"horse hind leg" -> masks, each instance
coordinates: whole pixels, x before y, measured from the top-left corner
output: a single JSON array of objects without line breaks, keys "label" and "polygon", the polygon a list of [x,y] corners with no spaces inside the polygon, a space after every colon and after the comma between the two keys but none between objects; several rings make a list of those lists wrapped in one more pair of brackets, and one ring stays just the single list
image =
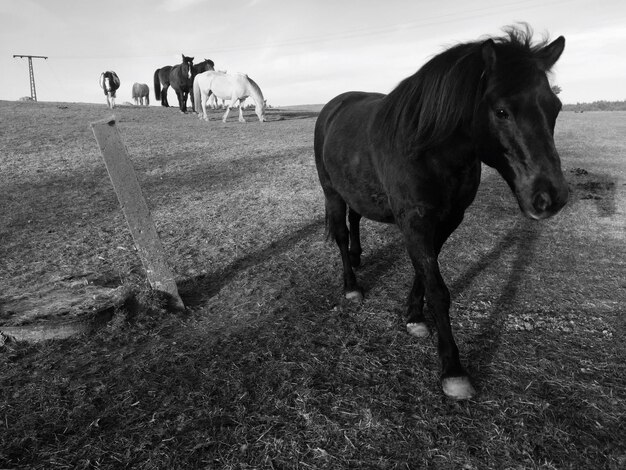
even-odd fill
[{"label": "horse hind leg", "polygon": [[223,122],[226,123],[228,117],[230,112],[231,106],[231,104],[230,103],[227,107],[222,119]]},{"label": "horse hind leg", "polygon": [[358,285],[351,260],[349,249],[350,232],[346,224],[346,216],[347,204],[336,191],[326,187],[324,191],[326,199],[326,215],[327,227],[329,236],[333,236],[337,245],[339,248],[343,266],[344,294],[346,299],[356,302],[362,301],[363,297],[362,289]]},{"label": "horse hind leg", "polygon": [[362,216],[351,208],[349,208],[348,215],[350,240],[349,249],[349,255],[352,266],[355,268],[359,267],[361,263],[361,259],[362,249],[360,241],[360,221]]},{"label": "horse hind leg", "polygon": [[169,107],[169,104],[167,98],[167,94],[169,87],[169,85],[164,85],[161,91],[161,103],[163,107]]}]

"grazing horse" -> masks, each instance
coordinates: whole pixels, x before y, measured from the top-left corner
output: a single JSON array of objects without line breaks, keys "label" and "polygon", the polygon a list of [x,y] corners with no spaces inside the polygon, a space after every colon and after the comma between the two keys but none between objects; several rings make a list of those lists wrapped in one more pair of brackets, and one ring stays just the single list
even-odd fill
[{"label": "grazing horse", "polygon": [[239,122],[245,122],[243,115],[243,104],[247,97],[251,97],[255,103],[255,110],[260,122],[264,122],[265,101],[262,93],[258,85],[250,78],[247,75],[238,73],[231,74],[213,71],[209,71],[197,75],[194,81],[193,88],[195,99],[195,109],[198,114],[202,108],[202,115],[198,117],[208,120],[206,111],[206,107],[209,95],[213,94],[220,99],[229,99],[230,101],[223,116],[222,121],[226,122],[231,108],[237,102],[239,102]]},{"label": "grazing horse", "polygon": [[120,80],[116,73],[112,71],[106,71],[101,74],[99,81],[100,86],[103,90],[107,100],[107,104],[109,108],[113,109],[115,105],[116,92],[120,85]]},{"label": "grazing horse", "polygon": [[134,101],[135,105],[142,105],[149,106],[149,88],[147,84],[134,83],[132,89],[132,97]]},{"label": "grazing horse", "polygon": [[555,214],[568,202],[568,188],[553,138],[554,126],[562,104],[550,88],[547,73],[560,57],[565,45],[565,38],[533,44],[532,30],[527,26],[506,28],[504,36],[456,45],[435,56],[388,94],[349,92],[339,95],[325,105],[315,123],[314,150],[318,175],[325,198],[327,229],[338,245],[342,261],[345,298],[361,302],[363,294],[352,269],[360,265],[362,251],[359,238],[359,222],[362,216],[376,221],[396,224],[403,235],[415,272],[413,284],[408,297],[407,331],[417,337],[429,334],[423,309],[426,300],[438,334],[438,350],[442,368],[441,385],[446,396],[456,399],[470,399],[475,393],[468,375],[461,363],[449,320],[450,296],[439,269],[438,256],[444,243],[462,221],[465,211],[473,201],[480,182],[481,162],[495,168],[513,190],[522,214],[539,221]]}]

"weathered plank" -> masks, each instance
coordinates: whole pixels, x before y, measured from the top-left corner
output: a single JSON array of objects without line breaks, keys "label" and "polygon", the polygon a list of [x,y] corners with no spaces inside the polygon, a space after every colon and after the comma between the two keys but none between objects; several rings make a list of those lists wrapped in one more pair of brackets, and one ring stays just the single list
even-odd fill
[{"label": "weathered plank", "polygon": [[184,309],[184,304],[179,295],[173,275],[165,260],[163,247],[139,184],[131,161],[115,122],[115,117],[92,123],[91,126],[100,149],[110,178],[146,272],[148,280],[153,289],[169,294],[172,307],[176,309]]}]

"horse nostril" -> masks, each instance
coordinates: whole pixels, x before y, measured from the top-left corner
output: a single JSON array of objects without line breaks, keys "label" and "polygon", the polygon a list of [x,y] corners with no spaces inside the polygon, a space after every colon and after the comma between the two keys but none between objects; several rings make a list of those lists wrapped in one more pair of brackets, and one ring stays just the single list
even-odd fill
[{"label": "horse nostril", "polygon": [[550,196],[547,192],[538,192],[533,199],[533,206],[535,210],[539,213],[544,213],[550,206],[552,202]]}]

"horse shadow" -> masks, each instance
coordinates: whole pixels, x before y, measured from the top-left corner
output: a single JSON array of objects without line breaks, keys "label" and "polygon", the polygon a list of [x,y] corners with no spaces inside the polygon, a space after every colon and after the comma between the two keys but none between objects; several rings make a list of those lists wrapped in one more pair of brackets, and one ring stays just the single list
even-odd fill
[{"label": "horse shadow", "polygon": [[[487,366],[491,364],[501,343],[501,339],[506,327],[507,313],[512,310],[528,269],[532,265],[536,250],[536,245],[541,233],[541,226],[533,221],[522,219],[501,238],[499,242],[474,265],[469,268],[466,272],[452,283],[450,289],[453,294],[458,294],[468,288],[472,281],[476,277],[490,265],[500,259],[503,253],[514,248],[515,252],[513,260],[508,268],[508,276],[499,293],[492,303],[490,313],[480,321],[477,329],[478,333],[470,341],[471,345],[467,353],[470,372],[473,377],[480,377],[483,381],[488,380],[489,372]],[[482,366],[486,368],[477,373],[474,369]]]},{"label": "horse shadow", "polygon": [[[500,344],[505,327],[508,312],[514,303],[529,265],[533,262],[536,244],[541,232],[541,224],[521,218],[505,233],[493,247],[459,276],[447,284],[453,297],[457,297],[471,286],[473,281],[492,265],[502,258],[503,253],[515,248],[514,259],[508,268],[508,276],[492,306],[488,316],[481,319],[478,328],[478,334],[469,342],[471,345],[467,355],[471,367],[483,367],[491,363]],[[272,242],[264,248],[235,259],[222,269],[185,280],[178,285],[180,295],[186,306],[193,308],[202,306],[221,291],[239,273],[285,253],[298,243],[316,234],[320,235],[324,226],[324,220],[320,218],[311,221],[284,237]],[[391,228],[381,234],[387,241],[373,248],[364,260],[364,264],[358,269],[360,282],[366,293],[374,287],[404,257],[408,258],[401,234]],[[312,305],[320,302],[319,298],[312,299],[311,296],[319,296],[320,289],[308,284],[301,294],[311,301]],[[502,208],[490,201],[485,209],[489,218],[502,218]],[[471,374],[485,379],[486,370],[481,370],[480,374]],[[332,302],[335,293],[328,292],[329,301]]]}]

